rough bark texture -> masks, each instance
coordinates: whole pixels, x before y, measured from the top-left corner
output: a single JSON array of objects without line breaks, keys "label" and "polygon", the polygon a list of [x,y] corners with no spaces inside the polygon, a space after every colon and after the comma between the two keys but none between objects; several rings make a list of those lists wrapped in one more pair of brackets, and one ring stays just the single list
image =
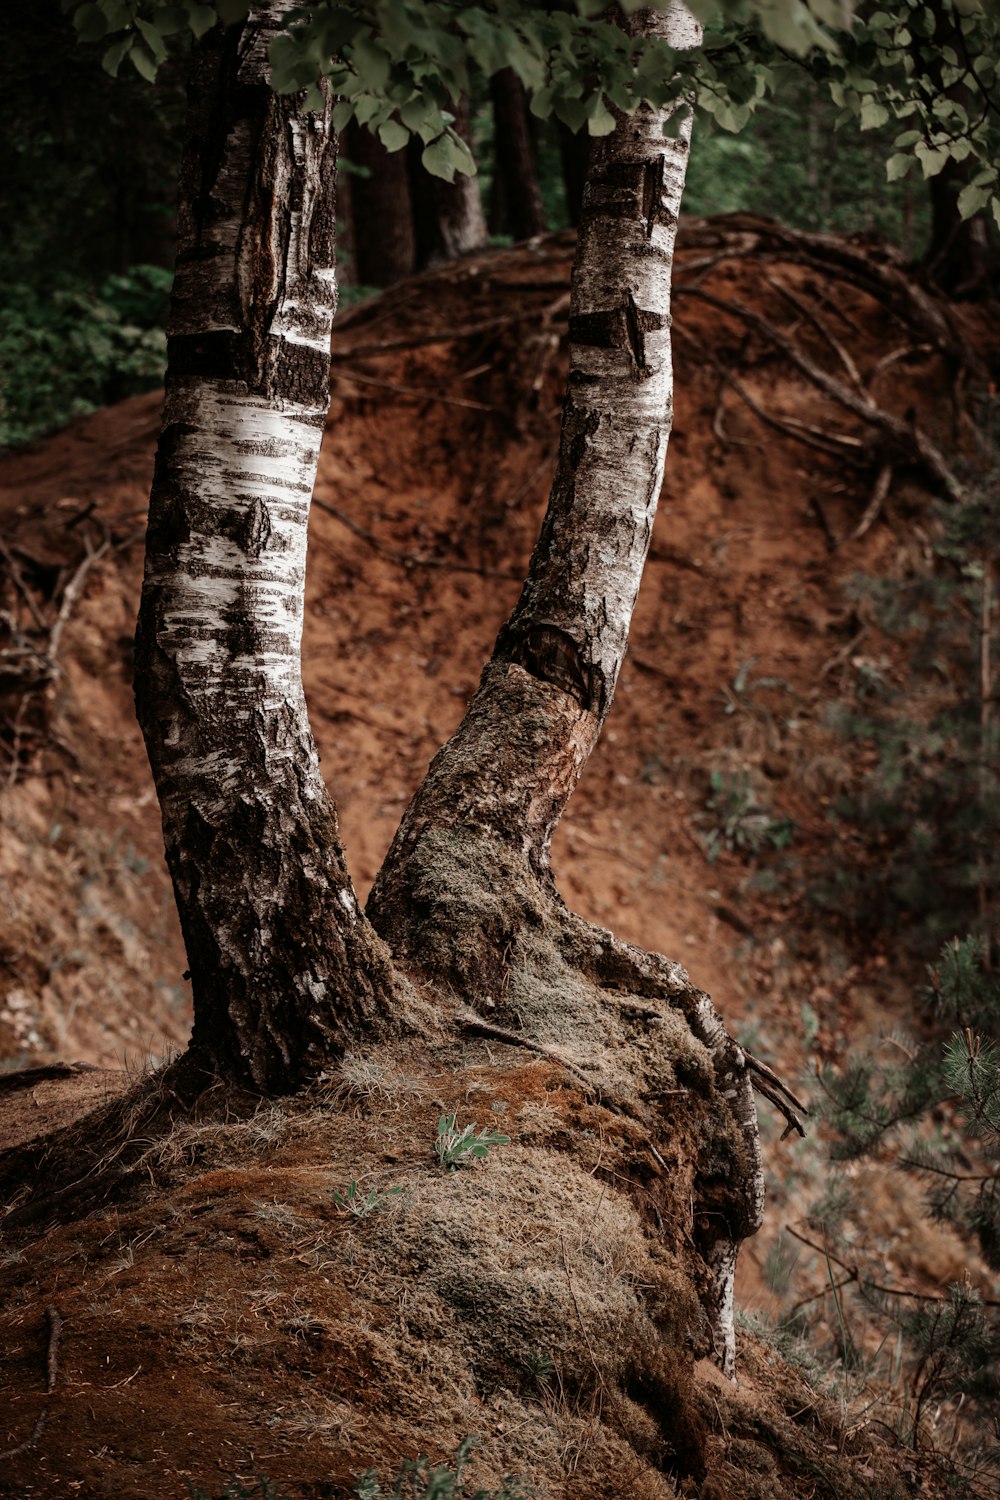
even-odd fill
[{"label": "rough bark texture", "polygon": [[544,233],[546,226],[537,176],[524,87],[513,69],[507,68],[493,76],[490,86],[494,121],[496,170],[505,227],[517,242]]},{"label": "rough bark texture", "polygon": [[318,1072],[357,1031],[373,1024],[392,989],[387,953],[360,913],[343,858],[335,810],[322,781],[301,685],[300,652],[308,511],[329,397],[329,345],[336,293],[333,265],[336,140],[326,112],[306,113],[298,99],[275,97],[268,83],[267,48],[290,2],[256,8],[244,24],[211,31],[195,48],[189,104],[189,134],[181,181],[177,269],[169,332],[167,394],[151,499],[136,655],[137,707],[162,808],[165,844],[190,965],[195,1015],[192,1045],[227,1077],[271,1093],[295,1088]]},{"label": "rough bark texture", "polygon": [[[477,178],[458,174],[451,184],[426,172],[421,163],[422,144],[413,138],[406,152],[413,212],[417,270],[471,253],[484,245],[488,237]],[[468,103],[464,99],[452,106],[456,116],[453,128],[468,142],[470,125]]]},{"label": "rough bark texture", "polygon": [[[464,721],[435,760],[406,813],[371,894],[368,913],[394,949],[426,972],[445,978],[509,1025],[591,1049],[614,1035],[617,1064],[627,1056],[636,1099],[658,1097],[647,1041],[637,1040],[622,996],[642,995],[662,1028],[678,1010],[712,1064],[704,1092],[706,1143],[691,1226],[706,1266],[705,1305],[710,1311],[719,1363],[733,1370],[732,1278],[737,1245],[760,1224],[762,1189],[755,1110],[745,1061],[710,1005],[674,964],[634,950],[564,912],[548,869],[552,833],[586,763],[611,705],[652,529],[671,421],[670,270],[690,135],[664,138],[662,113],[642,109],[593,146],[574,271],[569,331],[570,369],[555,482],[522,596],[500,635]],[[632,24],[665,32],[676,47],[695,45],[700,31],[681,3],[664,12],[640,12]]]},{"label": "rough bark texture", "polygon": [[411,273],[415,263],[415,242],[405,151],[389,153],[371,131],[352,122],[342,138],[343,151],[353,165],[364,170],[352,175],[350,197],[355,280],[362,286],[388,287]]}]

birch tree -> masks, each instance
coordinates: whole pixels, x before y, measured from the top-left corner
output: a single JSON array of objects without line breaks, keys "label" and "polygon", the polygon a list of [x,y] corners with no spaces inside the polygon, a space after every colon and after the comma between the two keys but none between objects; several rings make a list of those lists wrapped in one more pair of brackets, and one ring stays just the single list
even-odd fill
[{"label": "birch tree", "polygon": [[[136,700],[163,815],[165,843],[190,965],[195,1017],[189,1063],[266,1094],[298,1089],[371,1035],[415,1025],[407,986],[415,977],[435,999],[439,1023],[545,1051],[570,1041],[576,1074],[649,1138],[651,1153],[687,1183],[691,1221],[671,1229],[695,1253],[714,1357],[731,1374],[734,1358],[732,1283],[737,1247],[761,1222],[762,1179],[750,1060],[678,964],[627,945],[565,910],[549,867],[552,833],[610,711],[656,510],[671,423],[670,270],[690,139],[692,90],[707,86],[717,117],[735,126],[767,84],[741,53],[727,64],[742,102],[722,98],[717,53],[699,51],[700,26],[680,0],[632,15],[627,26],[507,0],[484,8],[399,0],[306,7],[303,25],[291,1],[191,0],[155,11],[159,25],[118,0],[94,0],[79,11],[97,35],[123,26],[105,61],[154,71],[166,31],[185,20],[196,33],[163,425],[154,478],[137,644]],[[594,136],[572,283],[568,382],[555,483],[526,582],[461,726],[438,754],[403,818],[363,915],[355,897],[308,722],[299,669],[308,511],[328,402],[330,333],[335,304],[335,134],[354,118],[374,129],[390,152],[417,141],[423,166],[447,181],[473,164],[447,104],[467,92],[469,56],[489,75],[515,66],[535,109]],[[764,37],[783,24],[784,9],[762,6]],[[801,7],[809,42],[825,37],[812,11]]]}]

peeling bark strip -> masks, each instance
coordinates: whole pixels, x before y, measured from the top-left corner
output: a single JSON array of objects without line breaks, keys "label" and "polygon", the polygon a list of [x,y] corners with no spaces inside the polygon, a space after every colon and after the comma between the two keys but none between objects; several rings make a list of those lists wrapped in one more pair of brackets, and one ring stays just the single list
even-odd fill
[{"label": "peeling bark strip", "polygon": [[296,98],[277,98],[269,88],[268,48],[292,0],[256,7],[244,24],[211,30],[195,48],[178,216],[178,255],[168,343],[167,394],[150,506],[146,566],[135,653],[137,707],[162,808],[166,849],[188,954],[195,1008],[194,1042],[230,1077],[269,1092],[293,1089],[311,1077],[373,1016],[392,990],[387,955],[357,908],[306,714],[300,660],[308,512],[328,404],[330,332],[337,297],[334,270],[336,141],[329,112],[307,113]]}]

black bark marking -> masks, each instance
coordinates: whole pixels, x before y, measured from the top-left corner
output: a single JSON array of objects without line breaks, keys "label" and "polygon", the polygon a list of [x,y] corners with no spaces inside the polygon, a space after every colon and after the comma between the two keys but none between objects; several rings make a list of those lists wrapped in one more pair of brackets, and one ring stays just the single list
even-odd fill
[{"label": "black bark marking", "polygon": [[646,239],[650,239],[658,217],[663,195],[665,160],[664,156],[658,156],[655,161],[644,162],[641,185],[641,211],[646,227]]},{"label": "black bark marking", "polygon": [[584,710],[595,711],[594,696],[594,669],[584,660],[577,644],[566,631],[549,621],[531,624],[518,636],[510,650],[510,660],[520,665],[539,680],[547,682],[574,698]]},{"label": "black bark marking", "polygon": [[256,561],[267,547],[271,538],[272,526],[270,514],[267,507],[260,499],[255,497],[241,521],[236,539],[248,557]]},{"label": "black bark marking", "polygon": [[569,332],[570,340],[584,346],[613,349],[627,349],[636,374],[640,379],[652,373],[646,361],[645,333],[659,331],[668,326],[668,318],[661,314],[639,308],[629,288],[622,307],[577,315],[570,319]]}]

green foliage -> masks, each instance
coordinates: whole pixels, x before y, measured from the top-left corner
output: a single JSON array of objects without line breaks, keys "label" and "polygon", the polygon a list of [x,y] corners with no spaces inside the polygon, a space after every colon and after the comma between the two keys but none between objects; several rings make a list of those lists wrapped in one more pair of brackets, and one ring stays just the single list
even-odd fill
[{"label": "green foliage", "polygon": [[[233,1480],[226,1484],[216,1500],[290,1500],[274,1483],[263,1476],[259,1476],[253,1489],[247,1489],[241,1481]],[[187,1487],[190,1500],[213,1500],[202,1487],[193,1487],[189,1481]]]},{"label": "green foliage", "polygon": [[0,447],[26,443],[67,421],[125,397],[154,387],[162,380],[166,345],[164,329],[171,274],[155,266],[137,266],[124,275],[109,276],[96,289],[74,283],[49,293],[24,283],[5,286],[0,307]]},{"label": "green foliage", "polygon": [[[891,1048],[897,1060],[884,1064],[874,1048],[865,1063],[821,1078],[827,1097],[826,1117],[842,1137],[834,1157],[875,1155],[920,1178],[929,1217],[951,1223],[963,1237],[976,1243],[987,1265],[1000,1272],[1000,992],[1000,980],[987,966],[985,947],[977,937],[946,943],[921,995],[941,1025],[962,1027],[947,1039],[916,1043],[895,1039]],[[979,1413],[985,1431],[1000,1390],[1000,1319],[968,1280],[940,1294],[895,1292],[881,1255],[869,1271],[864,1246],[852,1243],[849,1262],[827,1253],[833,1288],[833,1264],[849,1272],[841,1285],[855,1284],[870,1312],[894,1326],[909,1352],[911,1401],[900,1436],[919,1446],[923,1416],[933,1402],[961,1401],[965,1416],[974,1421]],[[843,1188],[809,1218],[831,1247],[836,1246],[853,1202],[849,1187]],[[1000,1474],[1000,1445],[977,1442],[975,1456],[957,1455],[957,1476],[968,1473],[993,1485]],[[843,1327],[847,1317],[838,1286],[834,1293]],[[960,1493],[984,1494],[974,1483]]]},{"label": "green foliage", "polygon": [[359,1218],[364,1218],[377,1211],[385,1208],[405,1190],[401,1186],[383,1190],[372,1187],[366,1194],[362,1192],[357,1181],[352,1179],[343,1189],[334,1191],[332,1195],[333,1201],[337,1208]]},{"label": "green foliage", "polygon": [[930,6],[919,0],[897,0],[860,20],[842,40],[842,64],[830,85],[833,99],[843,109],[843,118],[857,120],[862,130],[903,123],[886,166],[889,181],[908,175],[918,164],[924,179],[938,175],[948,163],[978,163],[958,198],[958,210],[964,219],[990,205],[999,227],[1000,95],[997,90],[1000,28],[996,6],[973,0],[941,0]]},{"label": "green foliage", "polygon": [[485,1157],[491,1147],[509,1143],[509,1137],[484,1127],[477,1135],[475,1122],[470,1123],[458,1130],[457,1115],[453,1113],[439,1117],[435,1145],[435,1149],[440,1165],[447,1169],[454,1169],[462,1165],[470,1165],[475,1159]]},{"label": "green foliage", "polygon": [[[424,167],[447,180],[476,170],[472,155],[453,127],[452,101],[470,92],[473,79],[511,66],[525,85],[533,114],[600,136],[614,128],[613,108],[630,113],[643,101],[658,109],[691,98],[726,131],[741,131],[762,100],[778,91],[791,68],[805,67],[828,87],[841,121],[853,120],[865,131],[896,127],[886,169],[890,182],[901,179],[918,163],[925,178],[939,174],[949,162],[963,168],[958,208],[964,218],[990,207],[1000,225],[1000,118],[995,60],[1000,52],[1000,20],[996,7],[973,0],[939,0],[933,8],[917,0],[886,0],[886,8],[855,20],[851,0],[693,0],[692,8],[707,24],[703,47],[677,54],[658,37],[633,38],[592,0],[563,8],[516,0],[469,6],[462,0],[313,0],[300,6],[272,47],[273,84],[281,93],[305,90],[311,107],[319,107],[324,77],[337,99],[334,117],[338,130],[353,118],[377,134],[389,151],[401,150],[413,135],[421,140]],[[82,40],[104,44],[103,66],[115,74],[127,57],[141,77],[153,79],[177,37],[187,43],[219,19],[228,24],[246,16],[250,0],[64,0]]]},{"label": "green foliage", "polygon": [[404,1460],[391,1490],[383,1490],[375,1470],[368,1470],[356,1483],[353,1493],[361,1500],[531,1500],[533,1491],[525,1486],[522,1480],[506,1476],[499,1490],[478,1489],[472,1492],[466,1488],[463,1472],[468,1455],[478,1444],[475,1436],[466,1436],[459,1445],[452,1465],[432,1466],[428,1458],[420,1457],[415,1460]]},{"label": "green foliage", "polygon": [[704,839],[708,859],[713,863],[723,851],[758,854],[767,844],[776,849],[785,849],[790,842],[794,831],[794,823],[786,816],[776,817],[758,803],[748,771],[743,771],[737,776],[713,770],[710,779],[710,792],[705,806],[713,824]]},{"label": "green foliage", "polygon": [[[853,903],[847,893],[847,909],[867,922],[908,920],[913,942],[926,953],[935,950],[949,933],[968,928],[986,937],[996,924],[994,905],[1000,885],[1000,730],[991,711],[998,631],[994,576],[1000,559],[1000,497],[988,474],[968,504],[940,511],[940,532],[927,567],[901,580],[856,579],[852,590],[857,603],[889,635],[907,643],[910,659],[908,670],[897,680],[869,656],[855,680],[854,702],[834,704],[830,720],[842,733],[869,746],[875,761],[856,794],[841,801],[837,815],[852,819],[867,842],[871,859],[862,869]],[[822,883],[816,892],[820,901],[841,905],[844,897]]]}]

